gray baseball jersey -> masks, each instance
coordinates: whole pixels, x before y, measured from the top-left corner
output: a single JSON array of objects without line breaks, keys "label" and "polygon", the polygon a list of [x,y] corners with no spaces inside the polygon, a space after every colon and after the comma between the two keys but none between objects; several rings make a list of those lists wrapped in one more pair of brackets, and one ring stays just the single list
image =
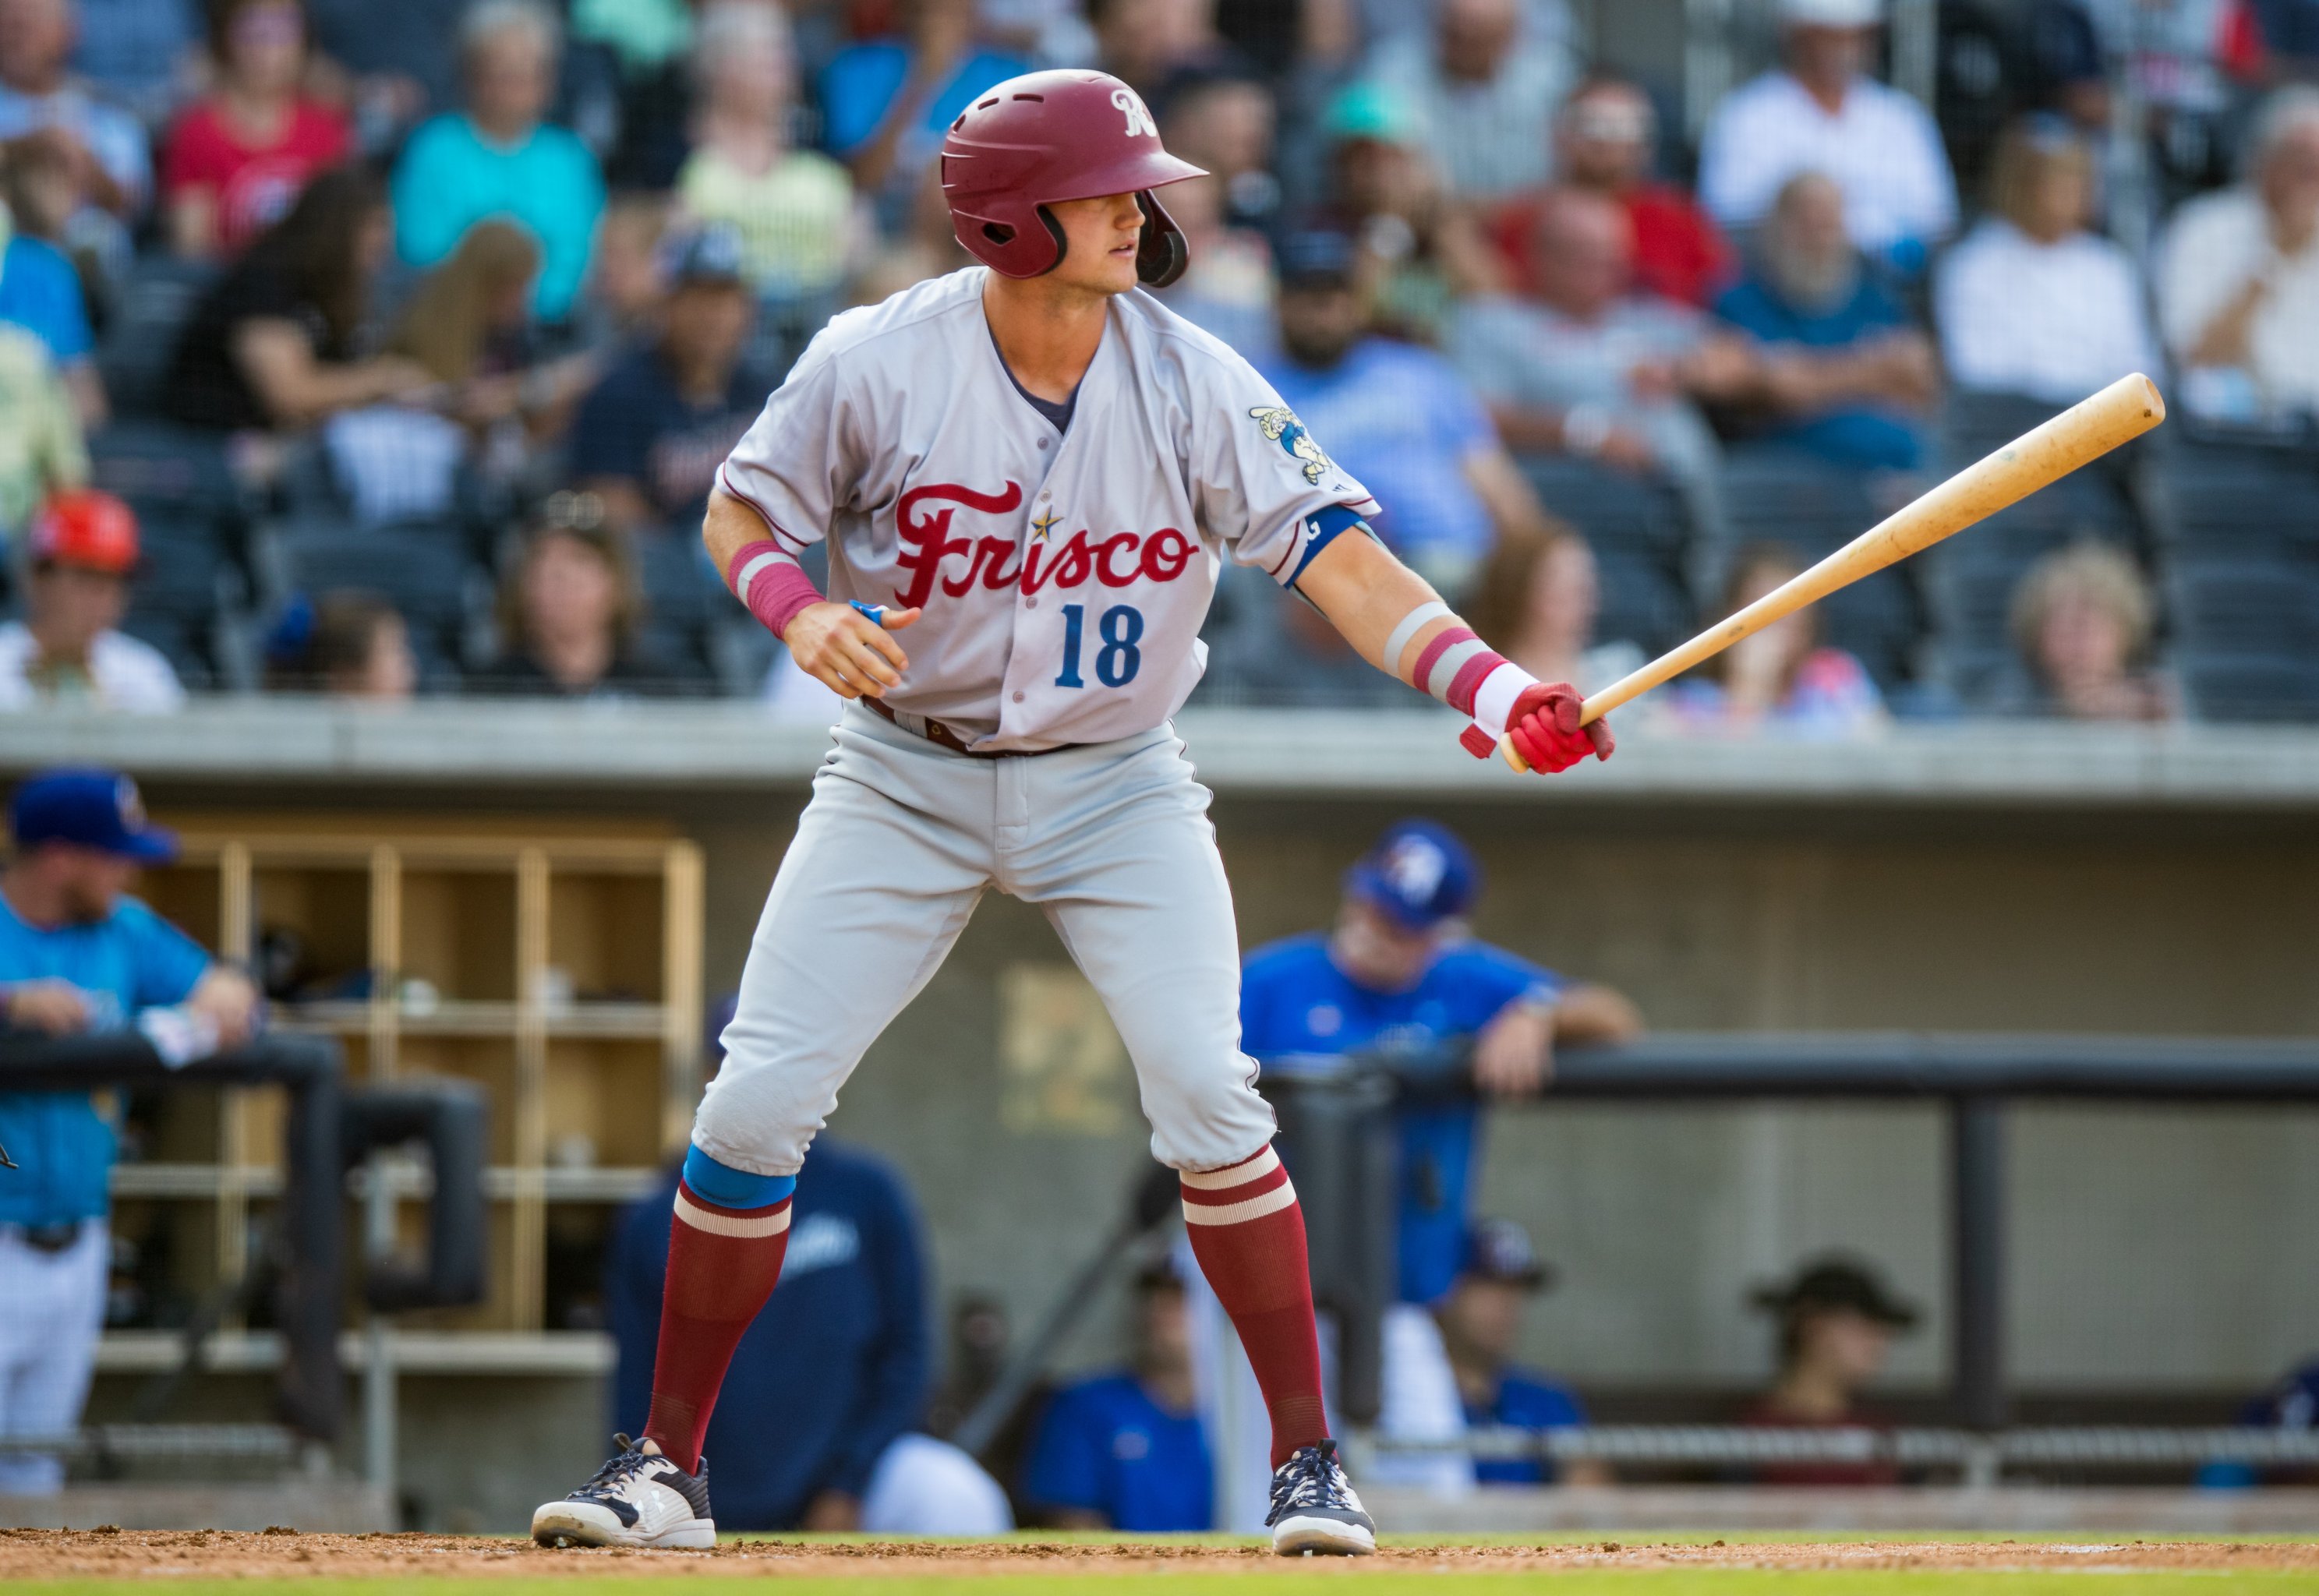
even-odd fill
[{"label": "gray baseball jersey", "polygon": [[940,720],[979,752],[1027,752],[1123,738],[1159,728],[1185,702],[1205,667],[1198,635],[1224,556],[1289,582],[1316,536],[1312,518],[1332,506],[1376,514],[1367,489],[1329,458],[1268,385],[1241,357],[1140,290],[1116,296],[1065,433],[1019,393],[995,346],[981,303],[988,271],[977,266],[836,317],[815,340],[720,471],[720,486],[755,509],[792,553],[828,538],[831,598],[925,609],[901,638],[911,666],[885,701],[899,713]]}]

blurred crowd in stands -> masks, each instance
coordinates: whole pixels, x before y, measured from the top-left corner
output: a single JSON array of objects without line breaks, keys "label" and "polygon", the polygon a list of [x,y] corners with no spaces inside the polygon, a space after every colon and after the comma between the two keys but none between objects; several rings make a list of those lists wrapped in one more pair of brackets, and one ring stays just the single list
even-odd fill
[{"label": "blurred crowd in stands", "polygon": [[[0,707],[58,699],[165,712],[191,690],[762,697],[774,714],[822,717],[835,706],[723,592],[694,536],[715,467],[827,317],[967,262],[950,234],[934,158],[947,122],[987,86],[1034,66],[1100,64],[1147,96],[1170,147],[1214,174],[1169,192],[1193,252],[1171,304],[1254,359],[1311,428],[1387,506],[1377,530],[1532,672],[1599,687],[1827,553],[1941,476],[2130,370],[2159,378],[2177,423],[1960,538],[1737,647],[1630,718],[1697,734],[1770,726],[1818,738],[1872,735],[1897,716],[2319,719],[2319,3],[2310,0],[2032,0],[1940,7],[1932,110],[1884,79],[1898,51],[1877,0],[1769,0],[1759,39],[1733,29],[1734,89],[1704,105],[1612,68],[1558,0],[0,0],[0,531],[8,549]],[[1210,627],[1209,703],[1422,706],[1268,584],[1228,571]]]}]

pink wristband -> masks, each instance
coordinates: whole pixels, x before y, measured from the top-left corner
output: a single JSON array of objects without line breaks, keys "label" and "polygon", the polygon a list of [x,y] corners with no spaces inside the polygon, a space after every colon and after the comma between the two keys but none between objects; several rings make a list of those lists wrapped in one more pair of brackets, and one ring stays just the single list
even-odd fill
[{"label": "pink wristband", "polygon": [[824,599],[797,562],[771,540],[761,540],[746,545],[735,554],[727,574],[728,584],[753,615],[778,637],[785,637],[786,629],[804,609]]}]

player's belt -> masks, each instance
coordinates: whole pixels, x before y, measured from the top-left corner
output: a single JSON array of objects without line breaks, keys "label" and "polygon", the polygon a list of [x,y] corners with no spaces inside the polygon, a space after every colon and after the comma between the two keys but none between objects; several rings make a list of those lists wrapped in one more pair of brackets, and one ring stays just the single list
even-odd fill
[{"label": "player's belt", "polygon": [[911,714],[907,719],[880,699],[864,694],[857,701],[901,729],[922,737],[948,751],[974,758],[1031,757],[1055,752],[1072,744],[1062,744],[1055,748],[1030,751],[981,751],[972,748],[944,724],[931,718]]}]

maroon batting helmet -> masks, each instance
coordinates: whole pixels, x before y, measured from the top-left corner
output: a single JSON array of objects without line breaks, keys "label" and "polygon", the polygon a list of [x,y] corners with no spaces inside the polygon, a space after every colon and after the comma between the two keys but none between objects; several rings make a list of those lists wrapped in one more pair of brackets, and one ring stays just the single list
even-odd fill
[{"label": "maroon batting helmet", "polygon": [[1043,275],[1060,265],[1067,245],[1062,230],[1043,208],[1047,203],[1134,193],[1145,217],[1137,258],[1139,279],[1155,288],[1176,281],[1188,260],[1184,235],[1150,192],[1160,185],[1207,174],[1163,150],[1155,122],[1134,90],[1116,77],[1092,70],[1058,69],[1028,74],[1002,82],[979,99],[952,124],[942,149],[941,177],[959,242],[974,257],[1005,276],[1024,278]]}]

